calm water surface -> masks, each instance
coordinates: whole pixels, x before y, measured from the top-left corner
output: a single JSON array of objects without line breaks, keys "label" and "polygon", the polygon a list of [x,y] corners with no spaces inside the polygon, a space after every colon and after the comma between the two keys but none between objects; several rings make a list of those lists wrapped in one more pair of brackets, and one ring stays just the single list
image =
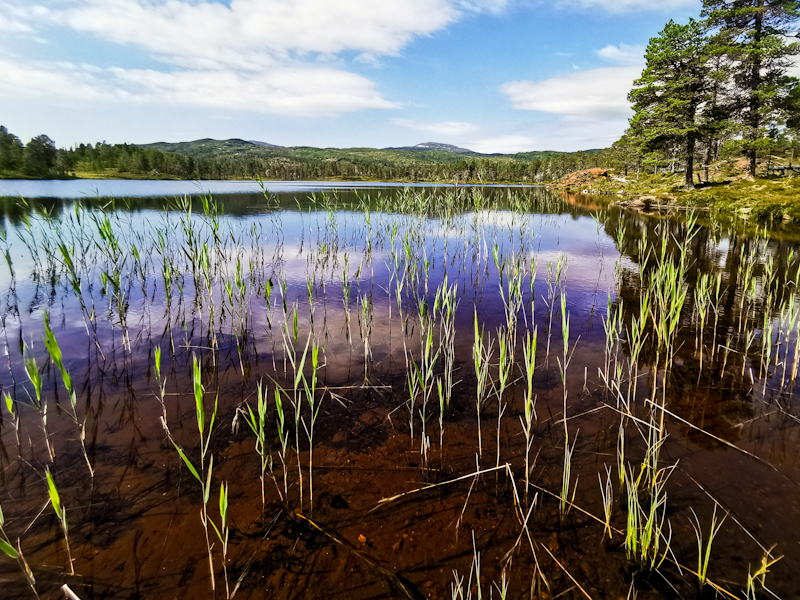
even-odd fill
[{"label": "calm water surface", "polygon": [[[206,194],[233,194],[256,193],[263,191],[260,183],[250,180],[221,181],[217,180],[185,181],[159,180],[16,180],[0,179],[0,197],[7,196],[17,198],[58,198],[71,199],[101,197],[161,197]],[[386,189],[408,187],[422,188],[441,187],[452,187],[447,184],[415,184],[384,182],[338,182],[316,181],[264,181],[263,186],[269,193],[292,193],[355,189],[360,190]],[[487,186],[491,187],[509,187],[507,186]],[[516,188],[529,186],[510,186]]]},{"label": "calm water surface", "polygon": [[[695,516],[706,538],[713,518],[728,515],[714,543],[708,578],[734,597],[743,597],[748,572],[775,558],[765,585],[781,598],[794,598],[800,586],[800,413],[796,406],[799,246],[790,239],[710,223],[691,229],[683,218],[622,211],[597,197],[557,195],[541,189],[489,188],[342,189],[334,193],[316,182],[280,183],[266,198],[249,182],[201,182],[216,200],[183,204],[175,196],[197,192],[189,182],[68,182],[40,191],[42,199],[1,204],[4,223],[2,391],[11,397],[13,412],[2,406],[0,486],[4,538],[22,550],[41,598],[58,598],[63,584],[86,598],[226,598],[225,577],[236,598],[444,598],[460,580],[466,598],[507,582],[511,598],[631,597],[674,598],[697,596]],[[649,514],[651,490],[640,481],[641,508],[632,510],[620,481],[620,463],[634,480],[648,460],[648,433],[662,426],[663,437],[650,476],[664,495],[658,571],[650,571],[623,543],[631,512]],[[219,489],[224,482],[229,491],[227,555],[210,524],[212,570],[201,522],[202,488],[176,450],[173,441],[206,479],[213,455],[208,516],[220,528]],[[660,322],[647,309],[668,291],[651,283],[669,268],[677,271],[679,301],[669,353],[658,346]],[[4,599],[34,597],[21,565],[2,556],[0,578]],[[263,488],[256,439],[244,416],[257,415],[258,383],[266,394]],[[74,410],[61,373],[42,341],[47,313],[75,391]],[[45,472],[51,471],[67,512],[69,547],[49,501]],[[200,443],[192,362],[199,363],[207,442]],[[571,448],[569,493],[574,509],[560,510],[565,448]],[[481,393],[475,367],[475,348],[489,362],[487,387]],[[524,362],[535,332],[536,355],[529,387]],[[606,480],[611,494],[610,536],[602,522]],[[29,375],[31,364],[42,377],[41,399]],[[526,397],[535,403],[526,440]],[[633,333],[645,315],[639,344]],[[119,201],[95,199],[113,193]]]}]

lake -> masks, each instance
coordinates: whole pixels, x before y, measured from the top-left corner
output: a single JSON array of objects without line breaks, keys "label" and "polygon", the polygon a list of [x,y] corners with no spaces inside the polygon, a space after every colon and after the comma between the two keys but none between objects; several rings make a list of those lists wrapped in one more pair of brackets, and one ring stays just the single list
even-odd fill
[{"label": "lake", "polygon": [[[209,180],[195,181],[173,180],[96,180],[86,179],[64,180],[20,180],[0,179],[0,197],[30,198],[56,198],[69,199],[109,197],[119,198],[130,197],[162,197],[207,194],[235,194],[258,193],[263,190],[260,183],[250,180]],[[452,187],[448,184],[427,184],[376,182],[285,181],[263,181],[263,188],[271,193],[295,193],[350,189],[365,190],[411,187],[421,188]],[[497,185],[483,187],[510,187]],[[509,186],[515,188],[533,186]]]},{"label": "lake", "polygon": [[200,182],[213,197],[198,197],[189,182],[66,182],[31,182],[29,200],[0,202],[5,234],[2,240],[3,347],[0,488],[3,598],[60,597],[64,583],[81,598],[509,598],[694,597],[705,594],[793,597],[800,584],[800,427],[797,401],[800,246],[790,234],[694,216],[621,209],[607,196],[559,194],[542,188],[398,186],[270,182],[266,196],[249,182]]}]

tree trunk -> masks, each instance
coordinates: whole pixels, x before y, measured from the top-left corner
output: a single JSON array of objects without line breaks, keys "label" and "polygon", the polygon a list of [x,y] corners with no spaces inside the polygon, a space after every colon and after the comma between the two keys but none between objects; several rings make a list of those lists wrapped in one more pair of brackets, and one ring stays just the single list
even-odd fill
[{"label": "tree trunk", "polygon": [[685,189],[690,190],[695,188],[693,180],[694,162],[695,136],[691,133],[690,133],[687,140],[686,172],[685,183]]},{"label": "tree trunk", "polygon": [[[754,16],[755,20],[754,29],[754,45],[756,50],[753,55],[753,59],[750,84],[749,121],[751,143],[758,139],[758,132],[760,124],[760,117],[759,112],[760,108],[758,94],[761,81],[761,71],[760,43],[763,31],[763,10],[764,0],[758,0],[757,5],[757,9]],[[756,175],[757,159],[757,153],[755,147],[751,147],[747,152],[749,160],[748,179],[754,179]]]}]

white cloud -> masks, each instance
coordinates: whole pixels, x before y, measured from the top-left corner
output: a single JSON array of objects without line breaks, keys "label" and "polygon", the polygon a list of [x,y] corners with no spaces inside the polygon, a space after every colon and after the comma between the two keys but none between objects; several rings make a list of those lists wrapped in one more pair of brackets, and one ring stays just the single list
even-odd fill
[{"label": "white cloud", "polygon": [[0,30],[31,35],[54,28],[65,28],[116,44],[135,47],[179,69],[175,72],[149,70],[93,69],[88,66],[22,63],[7,64],[0,82],[0,94],[45,95],[38,82],[51,81],[51,94],[66,99],[102,101],[116,100],[250,110],[277,114],[327,114],[368,108],[394,108],[398,105],[383,98],[370,80],[342,69],[341,52],[356,52],[355,62],[378,65],[380,57],[396,55],[414,38],[435,33],[469,12],[499,12],[508,0],[231,0],[225,3],[213,0],[39,0],[38,4],[15,0],[0,0]]},{"label": "white cloud", "polygon": [[608,147],[622,135],[628,125],[627,116],[610,116],[603,118],[596,118],[592,116],[584,116],[568,115],[558,119],[544,127],[548,134],[547,139],[554,141],[556,145],[551,144],[547,149],[564,150],[583,150]]},{"label": "white cloud", "polygon": [[5,2],[0,2],[0,31],[4,34],[14,35],[15,34],[32,34],[34,31],[34,24],[47,13],[46,9],[36,6],[33,7],[16,5]]},{"label": "white cloud", "polygon": [[599,55],[621,66],[636,66],[641,67],[645,64],[644,55],[647,49],[642,46],[632,46],[623,43],[618,46],[609,45],[597,51]]},{"label": "white cloud", "polygon": [[527,81],[509,82],[500,87],[500,91],[507,95],[516,109],[532,110],[565,115],[622,116],[627,117],[630,113],[630,105],[626,99],[634,80],[641,74],[641,67],[609,67],[560,75],[544,81]]},{"label": "white cloud", "polygon": [[460,10],[472,12],[483,12],[498,13],[503,11],[508,4],[508,0],[452,0],[452,4]]},{"label": "white cloud", "polygon": [[407,119],[398,118],[393,120],[394,123],[403,127],[414,130],[429,133],[438,136],[454,137],[466,135],[473,132],[477,129],[473,124],[461,122],[423,122]]},{"label": "white cloud", "polygon": [[445,0],[291,0],[232,0],[229,7],[221,3],[193,0],[81,0],[65,10],[51,13],[53,21],[113,42],[137,46],[182,65],[204,68],[223,65],[239,69],[269,65],[274,61],[300,57],[308,53],[337,53],[348,50],[377,55],[395,55],[415,36],[431,34],[455,20],[460,13]]},{"label": "white cloud", "polygon": [[635,79],[641,75],[643,60],[643,48],[622,44],[618,47],[608,46],[598,51],[601,56],[620,65],[563,74],[546,80],[509,82],[500,87],[500,91],[507,95],[514,108],[548,113],[558,116],[550,121],[537,124],[537,139],[546,140],[545,147],[537,143],[534,149],[575,150],[608,146],[621,136],[628,124],[628,120],[633,113],[627,97]]},{"label": "white cloud", "polygon": [[476,140],[468,143],[468,148],[476,152],[488,154],[499,153],[507,154],[511,153],[526,152],[537,148],[539,144],[536,139],[530,137],[519,135],[506,135],[497,137]]},{"label": "white cloud", "polygon": [[111,68],[107,69],[69,63],[38,63],[22,64],[0,58],[0,96],[39,97],[68,101],[87,101],[95,103],[160,104],[239,110],[286,115],[313,116],[372,108],[385,109],[399,106],[384,99],[375,89],[372,82],[358,75],[344,71],[322,68],[280,67],[267,72],[245,74],[228,71],[182,71],[168,73],[152,70]]}]

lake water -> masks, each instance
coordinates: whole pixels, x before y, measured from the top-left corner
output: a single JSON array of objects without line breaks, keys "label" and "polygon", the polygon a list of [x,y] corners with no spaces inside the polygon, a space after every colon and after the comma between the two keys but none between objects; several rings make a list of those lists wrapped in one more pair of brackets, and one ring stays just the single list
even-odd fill
[{"label": "lake water", "polygon": [[[262,192],[262,187],[258,182],[250,180],[224,181],[216,180],[189,181],[167,180],[20,180],[0,179],[0,197],[29,198],[57,198],[74,199],[98,197],[164,197],[205,194],[241,194]],[[295,193],[353,189],[358,190],[368,190],[410,187],[424,188],[441,187],[452,187],[448,184],[423,184],[380,182],[279,181],[263,181],[263,188],[271,193]],[[491,187],[509,187],[507,186],[487,186]]]},{"label": "lake water", "polygon": [[[797,401],[800,246],[789,237],[662,214],[624,211],[604,198],[506,187],[439,188],[362,185],[333,190],[297,182],[256,194],[249,182],[214,182],[213,201],[175,198],[193,192],[187,182],[110,182],[121,198],[111,202],[69,180],[56,197],[2,203],[3,362],[0,383],[11,404],[0,407],[0,501],[5,519],[0,537],[22,550],[41,598],[57,597],[65,583],[81,598],[266,598],[477,598],[508,585],[508,598],[613,597],[670,598],[697,596],[695,518],[706,540],[714,517],[725,520],[713,544],[708,579],[739,598],[765,554],[771,564],[765,585],[783,599],[800,590],[800,412]],[[33,596],[22,564],[0,554],[2,600]],[[49,502],[46,471],[51,473],[66,512],[67,534]],[[46,313],[61,352],[61,366],[44,342]],[[219,487],[227,485],[229,506],[223,528]],[[262,437],[258,422],[259,389],[265,402]]]}]

